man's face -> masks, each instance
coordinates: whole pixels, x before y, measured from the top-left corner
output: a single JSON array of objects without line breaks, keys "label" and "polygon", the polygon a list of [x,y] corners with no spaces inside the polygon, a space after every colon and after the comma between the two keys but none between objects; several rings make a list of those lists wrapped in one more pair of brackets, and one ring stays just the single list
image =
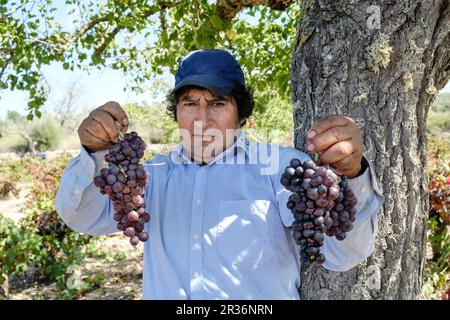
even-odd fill
[{"label": "man's face", "polygon": [[178,124],[182,138],[184,149],[193,160],[198,163],[209,163],[219,154],[229,147],[234,143],[236,137],[239,133],[238,111],[236,102],[234,98],[226,96],[216,95],[208,90],[196,89],[184,90],[178,99],[177,110],[177,118]]}]

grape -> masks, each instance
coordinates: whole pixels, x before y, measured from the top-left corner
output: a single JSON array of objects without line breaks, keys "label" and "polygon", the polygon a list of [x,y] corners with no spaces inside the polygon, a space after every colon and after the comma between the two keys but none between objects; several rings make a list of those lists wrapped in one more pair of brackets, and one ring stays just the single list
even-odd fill
[{"label": "grape", "polygon": [[[340,177],[334,173],[332,169],[324,166],[318,166],[313,160],[308,160],[302,163],[297,159],[292,159],[281,175],[280,182],[286,189],[292,192],[286,204],[287,208],[292,212],[295,220],[292,224],[292,237],[300,248],[300,254],[302,263],[305,267],[313,263],[323,264],[326,260],[320,249],[324,242],[324,234],[341,241],[346,238],[346,232],[353,230],[353,223],[356,218],[356,209],[357,199],[350,187],[346,177]],[[138,235],[142,232],[145,220],[140,223],[136,222],[134,227]],[[139,220],[147,217],[143,213]]]},{"label": "grape", "polygon": [[296,210],[301,212],[306,210],[306,206],[304,202],[296,202],[298,203],[293,202]]},{"label": "grape", "polygon": [[124,230],[124,234],[128,237],[130,237],[130,238],[135,236],[136,233],[134,228],[133,227],[129,227]]},{"label": "grape", "polygon": [[309,199],[313,200],[317,200],[319,198],[319,194],[317,188],[309,188],[306,195]]},{"label": "grape", "polygon": [[133,236],[130,240],[131,245],[136,246],[139,242],[140,240],[138,236]]},{"label": "grape", "polygon": [[129,212],[127,216],[128,220],[131,222],[136,222],[139,218],[139,216],[137,212],[133,210],[134,211]]},{"label": "grape", "polygon": [[298,166],[295,170],[295,174],[296,176],[301,178],[302,177],[303,177],[304,170],[303,169],[301,166]]},{"label": "grape", "polygon": [[94,179],[94,183],[96,187],[100,188],[103,184],[104,186],[104,181],[102,177],[100,176],[96,176]]},{"label": "grape", "polygon": [[127,181],[126,177],[123,173],[119,173],[117,176],[117,180],[122,183],[126,183]]},{"label": "grape", "polygon": [[[320,186],[322,183],[322,178],[320,176],[316,175],[312,176],[312,177],[310,182],[311,186],[316,187]],[[310,170],[312,169],[307,169]]]},{"label": "grape", "polygon": [[324,224],[324,217],[319,217],[317,218],[316,218],[314,222],[316,225],[320,225]]},{"label": "grape", "polygon": [[353,229],[353,225],[351,221],[346,221],[340,224],[340,226],[341,230],[345,232],[348,232]]},{"label": "grape", "polygon": [[317,242],[318,243],[322,243],[324,241],[324,237],[322,233],[318,232],[316,232],[313,238],[313,240]]},{"label": "grape", "polygon": [[287,176],[291,176],[291,177],[295,175],[295,169],[291,167],[287,167],[285,170],[285,172]]},{"label": "grape", "polygon": [[[113,218],[117,222],[117,229],[123,231],[124,235],[130,238],[131,245],[135,246],[141,241],[147,241],[148,235],[144,230],[144,224],[150,221],[150,214],[145,210],[146,206],[145,202],[144,189],[148,182],[148,175],[145,171],[143,165],[138,163],[143,156],[146,145],[136,132],[132,132],[125,134],[119,142],[113,144],[105,156],[105,161],[108,162],[108,168],[102,168],[98,176],[94,177],[94,185],[99,188],[101,193],[107,195],[112,202],[112,206],[115,212]],[[290,178],[287,182],[291,184]]]},{"label": "grape", "polygon": [[314,201],[312,201],[308,200],[307,202],[306,200],[306,204],[307,208],[315,208],[315,206]]},{"label": "grape", "polygon": [[134,226],[135,230],[140,233],[141,232],[144,230],[144,224],[138,221]]},{"label": "grape", "polygon": [[325,167],[322,167],[320,166],[316,168],[316,175],[324,179],[327,177],[328,171]]},{"label": "grape", "polygon": [[323,208],[327,207],[328,203],[328,200],[321,198],[320,198],[315,201],[316,205]]},{"label": "grape", "polygon": [[106,178],[109,174],[109,170],[106,168],[102,168],[104,169],[101,169],[100,173],[101,177],[105,178],[106,180]]},{"label": "grape", "polygon": [[309,246],[311,247],[307,247],[305,251],[306,251],[307,254],[312,255],[316,255],[314,254],[318,253],[319,250],[314,246]]},{"label": "grape", "polygon": [[295,159],[295,158],[291,160],[290,163],[290,167],[296,168],[300,166],[301,165],[301,161],[299,159]]},{"label": "grape", "polygon": [[324,223],[326,227],[330,227],[332,225],[333,221],[330,217],[325,217],[324,219]]},{"label": "grape", "polygon": [[149,213],[145,212],[141,217],[144,221],[146,223],[150,221],[150,217],[151,217]]},{"label": "grape", "polygon": [[306,169],[304,172],[304,178],[309,178],[313,177],[314,173],[315,173],[313,169]]},{"label": "grape", "polygon": [[303,224],[303,228],[306,229],[312,229],[314,227],[314,223],[312,222],[304,222]]},{"label": "grape", "polygon": [[117,193],[121,193],[122,189],[123,191],[124,185],[120,182],[116,181],[112,186],[112,188],[113,192]]},{"label": "grape", "polygon": [[328,197],[330,200],[334,200],[338,198],[339,194],[339,189],[337,187],[331,186],[330,186],[328,190]]},{"label": "grape", "polygon": [[344,210],[340,212],[339,216],[339,220],[342,222],[348,221],[350,218],[350,213],[349,215],[348,211]]},{"label": "grape", "polygon": [[328,188],[324,185],[320,184],[319,186],[318,184],[318,192],[320,196],[327,194]]},{"label": "grape", "polygon": [[316,169],[316,165],[314,161],[312,160],[307,160],[303,163],[303,167],[306,169],[311,169],[315,170]]},{"label": "grape", "polygon": [[324,215],[324,211],[323,208],[318,208],[314,210],[314,215],[317,216],[322,216]]},{"label": "grape", "polygon": [[138,236],[139,240],[145,242],[148,238],[148,234],[146,232],[142,232],[138,234]]},{"label": "grape", "polygon": [[321,264],[321,265],[326,261],[325,256],[321,253],[320,252],[316,258],[316,263]]},{"label": "grape", "polygon": [[110,175],[117,176],[120,172],[120,170],[118,166],[113,164],[113,166],[112,164],[109,168]]},{"label": "grape", "polygon": [[302,185],[301,185],[304,190],[308,190],[310,187],[310,180],[309,178],[305,178],[302,183]]},{"label": "grape", "polygon": [[306,238],[312,237],[314,235],[314,231],[310,229],[305,229],[303,232],[303,236]]},{"label": "grape", "polygon": [[337,240],[341,241],[345,239],[346,237],[346,233],[344,232],[340,232],[342,233],[336,234],[336,236],[335,236]]},{"label": "grape", "polygon": [[286,205],[288,209],[292,210],[296,205],[297,204],[293,201],[288,201],[287,205]]}]

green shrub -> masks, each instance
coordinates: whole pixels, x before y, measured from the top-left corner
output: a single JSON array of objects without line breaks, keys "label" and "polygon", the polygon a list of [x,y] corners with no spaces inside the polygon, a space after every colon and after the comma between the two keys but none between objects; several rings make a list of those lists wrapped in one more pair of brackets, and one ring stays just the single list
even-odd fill
[{"label": "green shrub", "polygon": [[35,234],[31,233],[24,229],[16,226],[13,220],[7,218],[0,214],[0,285],[4,283],[11,276],[28,270],[32,267],[41,263],[42,253],[42,238]]},{"label": "green shrub", "polygon": [[429,182],[429,216],[427,225],[428,229],[427,236],[428,243],[431,249],[431,254],[427,262],[425,272],[425,282],[423,290],[426,295],[430,295],[436,292],[444,292],[450,290],[450,143],[439,137],[433,136],[429,136],[428,168]]},{"label": "green shrub", "polygon": [[264,142],[293,146],[293,115],[290,102],[282,98],[275,92],[267,92],[255,98],[255,109],[252,116],[248,121],[244,129],[249,138]]},{"label": "green shrub", "polygon": [[429,133],[433,133],[437,134],[443,131],[448,132],[450,132],[450,113],[449,111],[443,112],[436,112],[430,111],[428,115],[427,124],[427,130]]},{"label": "green shrub", "polygon": [[82,287],[72,286],[71,279],[73,272],[83,261],[86,251],[86,246],[92,237],[80,234],[67,227],[56,212],[54,206],[54,200],[63,170],[70,158],[69,154],[64,154],[58,159],[31,171],[34,183],[26,204],[26,217],[19,221],[19,225],[15,226],[9,219],[1,218],[0,223],[0,260],[1,264],[0,281],[24,271],[32,267],[37,268],[44,278],[55,282],[61,293],[61,298],[72,298]]},{"label": "green shrub", "polygon": [[30,130],[30,136],[35,143],[37,150],[44,151],[55,148],[58,146],[63,136],[63,132],[56,120],[49,118],[45,118],[40,120],[33,124]]}]

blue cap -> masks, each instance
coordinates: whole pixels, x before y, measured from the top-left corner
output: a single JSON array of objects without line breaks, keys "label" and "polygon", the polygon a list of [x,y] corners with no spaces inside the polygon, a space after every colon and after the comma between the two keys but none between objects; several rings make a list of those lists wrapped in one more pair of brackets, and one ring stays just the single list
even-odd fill
[{"label": "blue cap", "polygon": [[238,63],[230,53],[224,50],[212,49],[208,50],[197,50],[190,53],[181,61],[177,72],[175,76],[175,91],[185,86],[192,85],[200,86],[222,94],[230,94],[237,83],[245,86],[245,81],[243,72]]}]

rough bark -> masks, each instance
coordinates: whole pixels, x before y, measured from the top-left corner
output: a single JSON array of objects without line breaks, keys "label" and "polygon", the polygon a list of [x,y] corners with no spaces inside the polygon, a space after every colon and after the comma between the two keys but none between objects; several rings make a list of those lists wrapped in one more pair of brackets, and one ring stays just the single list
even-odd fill
[{"label": "rough bark", "polygon": [[[354,118],[363,130],[366,154],[373,166],[385,199],[379,218],[379,227],[374,252],[370,257],[348,272],[337,273],[316,266],[302,273],[301,299],[416,299],[420,297],[425,260],[426,226],[428,207],[426,164],[426,121],[429,108],[439,91],[450,78],[450,37],[449,33],[450,17],[448,1],[373,1],[323,0],[319,1],[304,1],[303,15],[300,21],[293,54],[291,76],[292,81],[296,147],[305,150],[305,132],[315,122],[327,114],[343,114]],[[381,13],[381,28],[370,29],[366,23],[371,14],[367,12],[370,5],[378,5]],[[380,270],[381,286],[374,288],[368,285],[375,275],[372,265]]]}]

